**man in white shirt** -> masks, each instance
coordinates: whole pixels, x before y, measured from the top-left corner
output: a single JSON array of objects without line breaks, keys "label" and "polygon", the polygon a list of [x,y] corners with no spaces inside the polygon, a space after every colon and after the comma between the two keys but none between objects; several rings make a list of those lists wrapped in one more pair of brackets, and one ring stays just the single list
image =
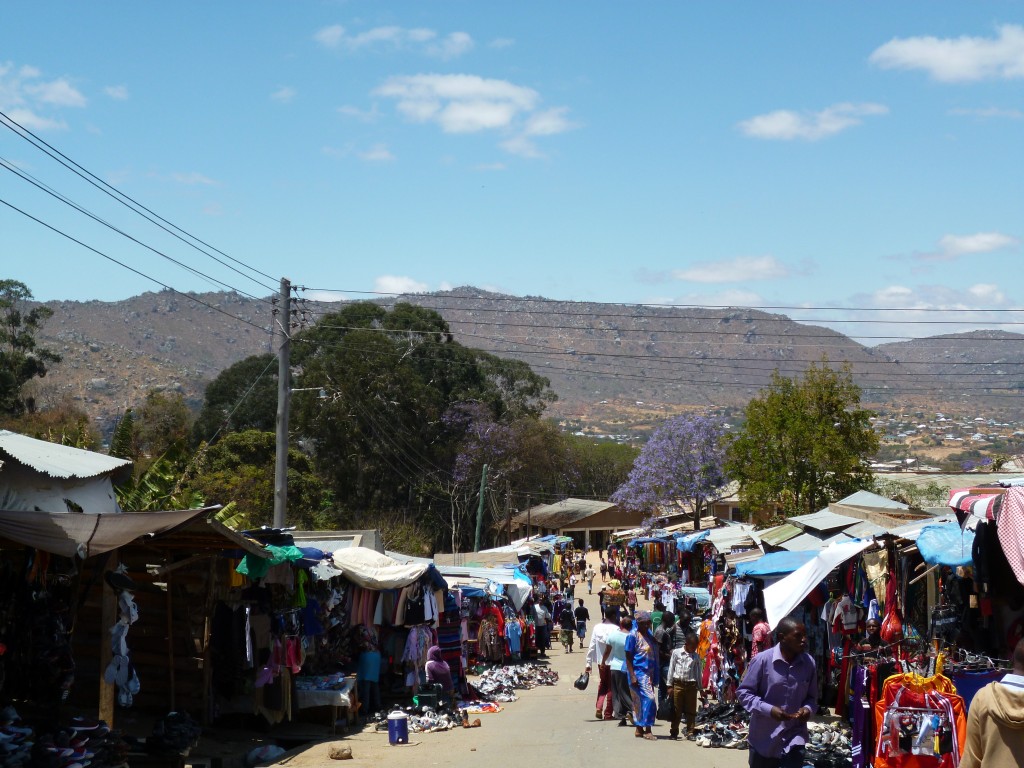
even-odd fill
[{"label": "man in white shirt", "polygon": [[620,631],[615,621],[618,609],[610,609],[603,615],[603,621],[593,628],[586,657],[586,671],[590,673],[595,663],[598,667],[599,681],[597,695],[595,717],[599,720],[613,718],[613,697],[610,665],[605,659],[605,652],[608,647],[607,640],[610,633]]}]

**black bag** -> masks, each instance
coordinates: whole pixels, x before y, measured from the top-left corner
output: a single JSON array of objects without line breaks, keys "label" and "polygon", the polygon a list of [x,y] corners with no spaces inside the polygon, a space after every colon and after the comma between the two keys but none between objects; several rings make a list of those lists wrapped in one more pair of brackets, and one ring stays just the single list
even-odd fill
[{"label": "black bag", "polygon": [[671,693],[667,693],[664,697],[660,695],[656,715],[656,719],[660,721],[671,721],[674,714],[674,705]]},{"label": "black bag", "polygon": [[574,682],[574,687],[581,691],[585,690],[588,686],[590,677],[589,672],[584,671]]}]

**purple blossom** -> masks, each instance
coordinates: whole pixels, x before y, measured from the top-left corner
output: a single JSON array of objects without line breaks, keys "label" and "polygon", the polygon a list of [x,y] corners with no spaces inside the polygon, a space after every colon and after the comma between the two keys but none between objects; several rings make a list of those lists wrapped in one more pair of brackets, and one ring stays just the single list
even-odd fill
[{"label": "purple blossom", "polygon": [[653,517],[664,507],[673,506],[679,501],[686,502],[698,518],[727,481],[724,471],[725,451],[725,423],[714,417],[694,415],[684,415],[667,420],[655,430],[637,458],[626,482],[616,490],[610,500],[627,509],[646,512]]}]

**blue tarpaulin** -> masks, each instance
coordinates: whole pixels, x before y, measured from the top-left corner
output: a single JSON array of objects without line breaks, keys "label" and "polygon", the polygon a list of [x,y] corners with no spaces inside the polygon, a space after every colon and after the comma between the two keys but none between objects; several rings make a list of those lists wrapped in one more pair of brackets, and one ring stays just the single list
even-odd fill
[{"label": "blue tarpaulin", "polygon": [[628,546],[632,547],[633,546],[649,543],[668,543],[668,538],[652,537],[644,537],[642,538],[635,538],[628,542]]},{"label": "blue tarpaulin", "polygon": [[919,551],[926,563],[930,565],[963,566],[973,566],[972,551],[975,534],[973,530],[962,530],[957,522],[951,522],[923,527],[916,543]]},{"label": "blue tarpaulin", "polygon": [[791,573],[815,557],[819,551],[779,551],[766,554],[754,560],[736,563],[735,572],[737,576],[764,576]]},{"label": "blue tarpaulin", "polygon": [[707,537],[710,531],[704,530],[677,538],[676,541],[678,551],[687,552],[691,552],[695,544]]}]

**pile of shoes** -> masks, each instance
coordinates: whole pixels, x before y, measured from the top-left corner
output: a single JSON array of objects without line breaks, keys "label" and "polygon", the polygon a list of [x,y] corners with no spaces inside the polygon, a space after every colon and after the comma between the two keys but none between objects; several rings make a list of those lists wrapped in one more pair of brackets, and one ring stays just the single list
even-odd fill
[{"label": "pile of shoes", "polygon": [[832,724],[815,722],[809,723],[810,737],[805,749],[805,763],[816,768],[847,768],[853,764],[851,734],[849,729],[845,724],[837,723]]},{"label": "pile of shoes", "polygon": [[696,733],[695,744],[702,747],[716,748],[748,749],[747,736],[749,725],[749,715],[739,704],[720,702],[715,704],[701,706],[696,717]]},{"label": "pile of shoes", "polygon": [[409,719],[409,731],[416,733],[445,731],[450,730],[463,723],[460,719],[446,713],[439,713],[428,707],[424,707],[422,713],[418,715],[411,715]]},{"label": "pile of shoes", "polygon": [[7,768],[87,768],[112,768],[125,765],[129,747],[119,733],[111,731],[105,722],[74,717],[70,727],[51,733],[34,734],[32,728],[23,725],[11,706],[0,711],[0,721],[4,722],[0,729],[5,738],[0,743],[0,750],[3,754],[0,764]]},{"label": "pile of shoes", "polygon": [[513,690],[529,690],[541,685],[552,686],[558,684],[558,673],[548,667],[531,664],[524,664],[513,666],[501,666],[492,668],[484,672],[474,686],[481,698],[487,701],[498,701],[509,702],[518,700]]}]

